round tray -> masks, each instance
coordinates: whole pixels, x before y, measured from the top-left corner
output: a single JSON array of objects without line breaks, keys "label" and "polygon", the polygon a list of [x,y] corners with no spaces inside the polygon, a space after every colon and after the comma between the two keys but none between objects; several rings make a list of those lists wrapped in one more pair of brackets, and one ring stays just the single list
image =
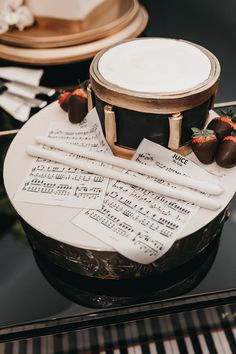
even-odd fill
[{"label": "round tray", "polygon": [[126,39],[138,37],[137,36],[142,33],[146,26],[148,21],[148,15],[146,10],[140,5],[137,13],[131,22],[124,28],[116,33],[104,38],[88,43],[59,48],[40,49],[24,48],[17,47],[4,44],[0,44],[0,54],[1,58],[6,60],[23,63],[34,65],[45,65],[66,64],[82,60],[86,60],[91,58],[102,49]]},{"label": "round tray", "polygon": [[2,43],[12,46],[28,48],[49,48],[64,47],[86,43],[100,39],[120,31],[129,25],[137,14],[139,9],[139,5],[137,0],[128,0],[124,1],[120,0],[108,0],[97,7],[83,20],[77,21],[73,20],[73,21],[50,18],[42,17],[36,17],[34,25],[22,31],[16,29],[12,29],[6,33],[0,36]]},{"label": "round tray", "polygon": [[[210,165],[211,170],[224,173],[220,182],[224,190],[222,194],[216,197],[222,207],[217,212],[200,208],[196,215],[180,234],[172,247],[166,254],[150,265],[142,265],[127,259],[115,251],[112,247],[107,245],[95,237],[74,225],[70,222],[80,211],[76,208],[42,205],[15,201],[14,196],[32,161],[31,157],[27,156],[25,152],[27,145],[34,144],[34,135],[45,135],[49,124],[53,121],[64,122],[67,118],[67,114],[59,107],[58,103],[54,102],[38,113],[23,126],[11,144],[6,157],[4,167],[4,183],[9,198],[15,209],[24,222],[26,232],[34,249],[43,253],[55,263],[68,269],[86,275],[110,279],[118,279],[122,277],[142,276],[147,274],[166,271],[188,261],[207,246],[218,233],[223,224],[228,204],[234,196],[235,190],[236,167],[228,170],[220,168],[214,164]],[[194,160],[194,156],[189,155],[190,159]]]}]

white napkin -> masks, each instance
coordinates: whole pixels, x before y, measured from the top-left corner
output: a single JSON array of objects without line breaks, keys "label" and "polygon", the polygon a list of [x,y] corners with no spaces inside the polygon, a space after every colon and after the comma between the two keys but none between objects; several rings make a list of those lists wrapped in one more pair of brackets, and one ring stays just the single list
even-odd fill
[{"label": "white napkin", "polygon": [[[16,80],[35,85],[38,85],[43,74],[43,70],[28,69],[24,68],[16,67],[0,67],[0,78],[11,80]],[[5,97],[4,95],[0,95],[0,106],[12,116],[19,121],[24,122],[29,118],[30,112],[30,107],[27,106],[19,102],[13,98]],[[19,94],[32,98],[34,97],[34,93],[29,89],[20,87],[16,85],[9,83],[5,83],[8,88],[9,92],[13,92]]]}]

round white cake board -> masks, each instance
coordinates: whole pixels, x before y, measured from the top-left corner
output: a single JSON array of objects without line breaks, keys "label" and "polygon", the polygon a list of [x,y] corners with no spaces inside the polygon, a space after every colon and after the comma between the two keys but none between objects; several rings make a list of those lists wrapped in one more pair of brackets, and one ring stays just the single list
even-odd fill
[{"label": "round white cake board", "polygon": [[[28,156],[25,151],[28,144],[35,144],[34,137],[38,135],[45,135],[49,125],[52,121],[64,122],[68,119],[67,114],[59,107],[58,102],[54,102],[38,113],[27,122],[20,130],[14,139],[9,148],[4,165],[4,183],[9,198],[13,206],[19,215],[30,225],[35,229],[44,235],[62,242],[70,244],[74,246],[86,249],[105,251],[115,251],[114,249],[93,236],[74,225],[71,221],[79,212],[79,209],[59,206],[51,206],[15,201],[14,196],[19,186],[31,164],[33,158]],[[222,175],[220,178],[220,183],[224,189],[223,193],[215,198],[219,201],[221,207],[218,211],[213,211],[205,209],[200,209],[196,215],[181,233],[178,238],[183,238],[205,226],[223,210],[234,196],[236,188],[235,182],[236,178],[236,167],[231,169],[223,169],[217,166],[215,163],[209,166],[201,165],[197,160],[193,154],[187,156],[193,160],[204,168]]]}]

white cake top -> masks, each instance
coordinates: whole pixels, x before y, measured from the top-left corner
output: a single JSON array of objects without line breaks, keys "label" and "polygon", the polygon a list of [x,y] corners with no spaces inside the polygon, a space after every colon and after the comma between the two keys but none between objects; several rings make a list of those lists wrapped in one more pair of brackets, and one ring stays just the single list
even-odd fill
[{"label": "white cake top", "polygon": [[145,39],[140,39],[120,44],[106,51],[100,59],[98,65],[98,70],[105,80],[122,88],[134,91],[152,93],[157,92],[161,93],[183,91],[188,90],[204,82],[209,77],[211,70],[211,62],[205,53],[198,48],[186,42],[161,38],[147,38]]},{"label": "white cake top", "polygon": [[26,4],[34,15],[37,16],[56,18],[60,19],[73,20],[83,20],[88,16],[90,12],[103,2],[105,0],[68,0],[70,1],[64,0],[26,0]]}]

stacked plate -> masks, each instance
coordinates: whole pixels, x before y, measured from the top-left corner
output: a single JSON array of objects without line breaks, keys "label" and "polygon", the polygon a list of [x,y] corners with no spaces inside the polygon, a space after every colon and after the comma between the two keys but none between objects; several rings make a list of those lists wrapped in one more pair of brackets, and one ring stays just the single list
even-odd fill
[{"label": "stacked plate", "polygon": [[70,26],[65,26],[63,20],[39,17],[36,18],[35,25],[21,32],[17,30],[13,29],[0,36],[0,54],[1,58],[8,60],[35,65],[44,65],[63,64],[92,58],[97,52],[106,47],[126,39],[137,37],[145,29],[148,19],[148,15],[146,11],[138,2],[138,0],[111,0],[106,2],[106,8],[100,10],[101,13],[93,12],[83,20],[74,21]]}]

